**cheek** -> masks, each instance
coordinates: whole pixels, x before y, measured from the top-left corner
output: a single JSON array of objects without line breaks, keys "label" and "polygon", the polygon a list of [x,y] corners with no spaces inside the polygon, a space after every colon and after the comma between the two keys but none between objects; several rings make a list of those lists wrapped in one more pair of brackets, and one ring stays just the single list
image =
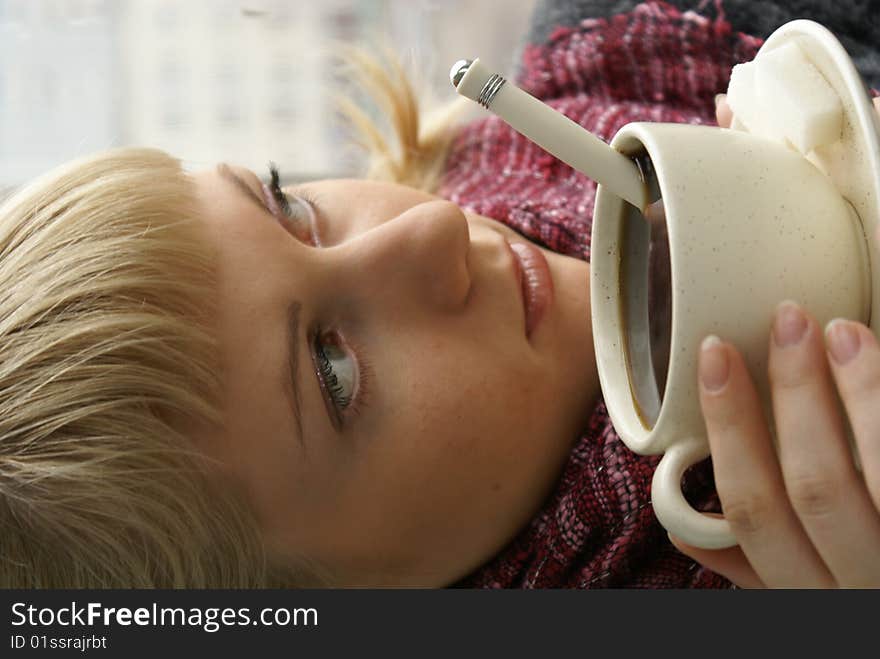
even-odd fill
[{"label": "cheek", "polygon": [[484,346],[466,346],[462,349],[441,337],[424,341],[424,349],[411,351],[408,359],[404,359],[398,372],[406,372],[405,389],[401,393],[433,417],[466,419],[473,423],[481,419],[504,418],[524,414],[545,387],[536,365],[511,356],[498,349],[494,350],[491,340]]},{"label": "cheek", "polygon": [[546,432],[553,412],[552,400],[534,372],[512,366],[502,369],[495,364],[478,362],[472,359],[458,361],[440,358],[426,361],[424,369],[414,374],[410,381],[414,385],[400,392],[407,397],[406,413],[397,419],[400,424],[410,423],[416,435],[428,443],[419,457],[423,459],[433,453],[432,461],[455,464],[459,473],[472,467],[482,469],[495,464],[501,471],[509,460],[516,460],[518,455],[535,459],[542,448],[535,439]]},{"label": "cheek", "polygon": [[[443,491],[446,498],[460,500],[462,496],[480,496],[503,488],[510,496],[515,489],[532,487],[552,476],[572,439],[562,431],[558,378],[539,362],[524,359],[518,347],[505,348],[493,342],[454,341],[455,331],[419,335],[417,346],[400,336],[393,350],[383,351],[373,364],[377,377],[376,413],[380,418],[370,435],[383,439],[364,443],[369,463],[384,472],[383,480],[395,481],[398,486],[423,491],[429,485]],[[390,377],[379,380],[379,364]],[[447,490],[447,484],[461,494]]]},{"label": "cheek", "polygon": [[362,443],[364,451],[347,500],[352,514],[346,526],[373,543],[372,550],[389,555],[396,551],[412,551],[428,557],[442,547],[458,556],[486,558],[511,537],[534,513],[558,474],[561,445],[548,430],[548,401],[541,398],[534,373],[524,373],[521,368],[491,368],[487,362],[456,362],[449,353],[437,352],[424,355],[417,370],[406,365],[406,360],[396,361],[396,384],[383,403],[382,420]]},{"label": "cheek", "polygon": [[397,480],[396,498],[401,491],[416,493],[405,503],[395,500],[408,511],[404,519],[419,519],[419,535],[450,543],[454,537],[472,547],[484,547],[488,555],[515,533],[529,518],[547,495],[568,451],[548,433],[547,423],[533,406],[535,398],[527,383],[507,381],[503,386],[497,382],[469,382],[460,385],[456,392],[424,390],[429,395],[415,403],[417,431],[397,436],[391,479]]}]

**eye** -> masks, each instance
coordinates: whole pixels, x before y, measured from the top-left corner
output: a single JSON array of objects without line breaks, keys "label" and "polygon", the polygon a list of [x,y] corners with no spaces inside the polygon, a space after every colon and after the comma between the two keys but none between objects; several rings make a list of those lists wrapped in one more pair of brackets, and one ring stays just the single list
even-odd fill
[{"label": "eye", "polygon": [[268,185],[264,184],[264,192],[268,192],[267,196],[272,214],[276,216],[295,237],[302,242],[315,246],[320,246],[320,241],[317,234],[317,227],[316,216],[312,202],[302,197],[285,193],[280,186],[280,172],[274,164],[269,164],[270,180]]},{"label": "eye", "polygon": [[288,223],[291,230],[298,239],[307,244],[319,247],[319,242],[315,234],[315,216],[314,211],[310,203],[300,197],[291,195],[281,192],[280,195],[286,200],[282,206],[283,220]]},{"label": "eye", "polygon": [[358,368],[354,357],[343,344],[338,335],[328,332],[318,332],[314,341],[314,352],[316,365],[321,386],[333,407],[337,417],[346,412],[351,405],[358,387]]}]

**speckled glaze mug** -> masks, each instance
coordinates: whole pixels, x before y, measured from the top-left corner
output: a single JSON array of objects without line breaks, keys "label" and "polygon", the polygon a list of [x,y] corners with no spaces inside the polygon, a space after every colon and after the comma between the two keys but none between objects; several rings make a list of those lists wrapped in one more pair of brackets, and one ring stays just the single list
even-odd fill
[{"label": "speckled glaze mug", "polygon": [[687,503],[680,489],[685,469],[710,455],[699,401],[697,367],[700,342],[711,333],[733,343],[743,355],[773,426],[767,375],[768,339],[776,305],[787,298],[799,302],[822,324],[838,316],[866,322],[870,312],[870,285],[866,240],[859,218],[829,180],[803,156],[768,139],[735,130],[680,124],[634,123],[623,127],[611,142],[619,151],[643,161],[650,160],[653,182],[662,197],[663,212],[641,213],[601,186],[597,194],[591,246],[592,323],[600,384],[612,422],[627,447],[640,454],[663,454],[652,483],[652,502],[661,525],[690,544],[717,549],[737,544],[726,521],[699,513]]}]

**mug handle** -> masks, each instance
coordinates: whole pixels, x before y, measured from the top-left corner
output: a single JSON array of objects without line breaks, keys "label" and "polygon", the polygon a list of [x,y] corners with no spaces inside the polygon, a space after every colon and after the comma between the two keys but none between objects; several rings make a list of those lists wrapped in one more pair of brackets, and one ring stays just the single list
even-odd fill
[{"label": "mug handle", "polygon": [[708,456],[709,452],[708,444],[704,439],[688,438],[673,445],[665,453],[655,471],[652,482],[652,503],[656,516],[664,528],[690,545],[708,549],[718,549],[730,547],[738,544],[730,529],[728,522],[722,518],[711,517],[696,510],[687,502],[681,490],[681,480],[685,470]]}]

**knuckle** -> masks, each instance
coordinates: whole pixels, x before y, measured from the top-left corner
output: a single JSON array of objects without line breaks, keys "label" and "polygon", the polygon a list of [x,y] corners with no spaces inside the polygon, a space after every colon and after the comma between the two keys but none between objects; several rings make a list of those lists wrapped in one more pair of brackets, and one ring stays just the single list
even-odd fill
[{"label": "knuckle", "polygon": [[750,494],[743,493],[736,496],[729,496],[723,500],[723,512],[736,536],[753,536],[768,527],[771,514],[771,505],[767,498],[754,493]]},{"label": "knuckle", "polygon": [[805,388],[810,386],[817,380],[817,373],[812,364],[806,363],[780,364],[779,360],[771,359],[768,368],[768,375],[770,383],[773,389],[780,390],[789,390],[793,391]]},{"label": "knuckle", "polygon": [[717,433],[728,433],[739,426],[741,413],[737,414],[736,408],[722,400],[716,400],[706,406],[705,415],[706,421],[711,424],[711,430]]},{"label": "knuckle", "polygon": [[856,400],[862,399],[870,401],[874,400],[880,391],[880,365],[875,364],[869,367],[866,363],[863,368],[851,369],[851,372],[840,374],[838,385],[843,396]]},{"label": "knuckle", "polygon": [[826,516],[837,508],[839,498],[840,486],[836,480],[824,474],[811,474],[795,475],[787,479],[786,486],[792,506],[799,515],[806,517],[817,518]]},{"label": "knuckle", "polygon": [[733,392],[723,392],[709,397],[705,397],[702,406],[705,419],[711,432],[715,434],[728,435],[739,432],[746,420],[741,402]]}]

